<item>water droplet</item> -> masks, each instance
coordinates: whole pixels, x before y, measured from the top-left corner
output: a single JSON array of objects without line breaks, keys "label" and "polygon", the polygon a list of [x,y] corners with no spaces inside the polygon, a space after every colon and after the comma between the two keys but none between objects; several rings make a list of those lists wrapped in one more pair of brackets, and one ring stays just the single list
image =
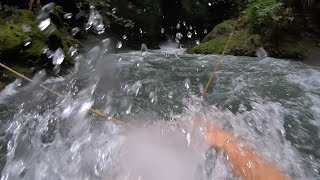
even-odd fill
[{"label": "water droplet", "polygon": [[44,47],[42,50],[42,53],[45,54],[49,51],[49,48],[48,47]]},{"label": "water droplet", "polygon": [[72,13],[67,13],[66,14],[65,13],[63,17],[65,18],[63,19],[71,19],[73,15]]},{"label": "water droplet", "polygon": [[74,47],[76,46],[71,46],[69,49],[67,54],[71,56],[72,57],[78,52],[78,48]]},{"label": "water droplet", "polygon": [[126,34],[125,36],[124,34],[122,37],[123,40],[126,40],[127,38]]},{"label": "water droplet", "polygon": [[120,49],[122,46],[122,42],[120,41],[116,44],[116,48]]},{"label": "water droplet", "polygon": [[207,34],[208,33],[206,28],[205,30],[204,28],[204,34]]},{"label": "water droplet", "polygon": [[109,47],[111,42],[110,38],[107,38],[103,40],[102,43],[104,47]]},{"label": "water droplet", "polygon": [[195,41],[198,46],[200,44],[200,40],[197,40]]},{"label": "water droplet", "polygon": [[105,28],[103,23],[103,19],[100,13],[96,10],[94,6],[90,6],[90,15],[88,21],[85,26],[85,29],[88,30],[92,27],[96,30],[98,34],[101,34],[105,32]]},{"label": "water droplet", "polygon": [[140,27],[139,31],[142,35],[143,32],[142,27],[141,29]]},{"label": "water droplet", "polygon": [[54,54],[51,50],[48,50],[46,53],[47,58],[52,58]]},{"label": "water droplet", "polygon": [[126,114],[130,114],[132,108],[132,104],[130,104],[126,110]]},{"label": "water droplet", "polygon": [[170,91],[168,94],[168,98],[172,99],[173,97],[173,92]]},{"label": "water droplet", "polygon": [[180,29],[180,23],[177,23],[176,28],[176,29]]},{"label": "water droplet", "polygon": [[162,34],[166,31],[165,30],[164,28],[161,28],[161,32]]},{"label": "water droplet", "polygon": [[137,96],[141,87],[142,87],[142,85],[141,81],[138,81],[134,83],[132,87],[132,90],[135,94]]},{"label": "water droplet", "polygon": [[51,13],[54,9],[55,5],[56,4],[52,2],[50,3],[49,3],[42,7],[41,11],[45,13]]},{"label": "water droplet", "polygon": [[212,6],[211,2],[208,2],[208,6]]},{"label": "water droplet", "polygon": [[247,164],[248,168],[252,168],[252,162],[250,160]]},{"label": "water droplet", "polygon": [[25,47],[31,44],[32,39],[30,37],[26,38],[23,42],[23,43]]},{"label": "water droplet", "polygon": [[60,65],[63,61],[65,57],[63,50],[60,48],[58,48],[53,55],[53,57],[52,61],[53,65]]},{"label": "water droplet", "polygon": [[96,31],[97,29],[98,34],[103,34],[105,31],[104,25],[102,24],[100,24],[96,26]]},{"label": "water droplet", "polygon": [[150,100],[151,98],[151,103],[152,103],[156,102],[157,98],[156,93],[155,92],[151,92],[149,95]]},{"label": "water droplet", "polygon": [[31,32],[31,26],[24,24],[21,26],[22,32],[26,33]]},{"label": "water droplet", "polygon": [[185,86],[188,90],[190,87],[190,85],[191,83],[189,78],[186,78],[184,81]]},{"label": "water droplet", "polygon": [[266,51],[263,47],[259,47],[256,49],[256,53],[257,57],[261,58],[265,58],[269,56],[268,55]]},{"label": "water droplet", "polygon": [[183,22],[183,26],[186,26],[186,22],[184,20]]},{"label": "water droplet", "polygon": [[148,49],[146,44],[144,43],[142,43],[141,46],[141,52],[143,53],[147,51]]},{"label": "water droplet", "polygon": [[76,27],[71,30],[71,35],[74,36],[80,31],[80,28]]},{"label": "water droplet", "polygon": [[[198,86],[200,94],[201,92],[201,95],[204,91],[204,87],[203,84],[199,84]],[[197,78],[197,80],[198,80],[198,79]]]},{"label": "water droplet", "polygon": [[191,136],[189,132],[186,136],[188,145],[188,147],[190,147],[191,141]]},{"label": "water droplet", "polygon": [[189,30],[187,33],[187,37],[190,38],[192,38],[192,34]]},{"label": "water droplet", "polygon": [[197,35],[197,31],[195,30],[194,29],[194,34]]},{"label": "water droplet", "polygon": [[117,9],[118,8],[112,8],[111,12],[114,14],[116,13]]},{"label": "water droplet", "polygon": [[191,26],[189,26],[189,29],[192,30],[194,28]]},{"label": "water droplet", "polygon": [[52,19],[48,18],[46,19],[45,19],[41,21],[40,22],[38,26],[38,28],[42,31],[43,31],[51,24],[51,20]]},{"label": "water droplet", "polygon": [[176,34],[176,38],[180,40],[181,38],[182,40],[183,35],[179,32],[177,33]]},{"label": "water droplet", "polygon": [[175,38],[175,40],[177,43],[181,43],[180,42],[178,38]]}]

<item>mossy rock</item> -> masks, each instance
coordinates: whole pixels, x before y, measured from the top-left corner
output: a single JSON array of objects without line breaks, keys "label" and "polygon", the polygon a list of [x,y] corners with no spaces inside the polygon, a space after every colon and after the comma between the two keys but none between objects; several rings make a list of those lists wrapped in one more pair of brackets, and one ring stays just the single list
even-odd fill
[{"label": "mossy rock", "polygon": [[[204,39],[201,44],[188,49],[187,50],[188,53],[211,54],[222,54],[225,47],[228,42],[231,33],[236,22],[235,20],[228,20],[216,26]],[[250,56],[254,56],[257,47],[260,43],[260,39],[261,39],[259,35],[253,34],[247,29],[235,29],[225,53],[228,54],[233,55]]]},{"label": "mossy rock", "polygon": [[[23,64],[26,65],[27,60],[31,60],[36,67],[38,62],[44,61],[38,64],[39,67],[48,62],[48,60],[42,53],[42,49],[47,46],[51,49],[54,50],[60,47],[66,52],[70,46],[75,44],[79,44],[79,41],[73,38],[69,33],[67,28],[67,24],[63,24],[61,20],[59,27],[56,28],[53,33],[49,35],[45,34],[37,28],[37,23],[35,20],[36,18],[32,11],[26,10],[18,10],[15,14],[9,17],[5,21],[1,21],[0,26],[0,58],[8,64],[15,65],[19,64],[19,65]],[[23,25],[30,26],[30,32],[23,32],[22,27]],[[29,45],[25,46],[25,42],[28,38],[32,41]],[[55,19],[58,19],[58,17],[55,13]],[[56,26],[53,23],[52,26]]]}]

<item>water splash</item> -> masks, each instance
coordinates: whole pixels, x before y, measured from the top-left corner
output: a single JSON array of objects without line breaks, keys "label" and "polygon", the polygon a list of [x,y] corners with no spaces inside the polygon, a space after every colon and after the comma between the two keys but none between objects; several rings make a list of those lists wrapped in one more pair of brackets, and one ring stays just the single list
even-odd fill
[{"label": "water splash", "polygon": [[95,29],[98,34],[101,34],[105,32],[105,29],[102,16],[101,15],[99,12],[99,11],[96,10],[95,6],[92,6],[91,4],[90,9],[90,13],[88,21],[86,24],[86,25],[85,29],[88,30],[92,27]]}]

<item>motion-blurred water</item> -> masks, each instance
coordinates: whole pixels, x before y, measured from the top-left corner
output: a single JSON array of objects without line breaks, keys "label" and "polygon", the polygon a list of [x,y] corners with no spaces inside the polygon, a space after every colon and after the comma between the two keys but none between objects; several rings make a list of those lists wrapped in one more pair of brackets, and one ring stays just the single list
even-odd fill
[{"label": "motion-blurred water", "polygon": [[[2,179],[177,179],[181,178],[196,179],[231,179],[235,177],[225,159],[218,153],[203,146],[199,137],[194,137],[191,126],[193,118],[199,114],[232,132],[249,146],[275,163],[294,179],[319,179],[320,150],[320,70],[297,62],[268,58],[255,58],[227,56],[221,68],[217,73],[219,78],[215,80],[206,97],[200,96],[212,67],[218,61],[219,55],[188,55],[168,48],[164,51],[146,52],[148,53],[132,52],[117,54],[106,54],[103,45],[94,47],[88,54],[77,55],[75,67],[67,76],[47,79],[43,71],[34,76],[34,82],[26,85],[18,79],[0,93],[1,141],[1,161]],[[99,108],[106,114],[130,123],[146,127],[136,132],[131,132],[125,128],[88,113],[91,107]],[[65,97],[58,97],[40,88],[39,83],[63,94]]]}]

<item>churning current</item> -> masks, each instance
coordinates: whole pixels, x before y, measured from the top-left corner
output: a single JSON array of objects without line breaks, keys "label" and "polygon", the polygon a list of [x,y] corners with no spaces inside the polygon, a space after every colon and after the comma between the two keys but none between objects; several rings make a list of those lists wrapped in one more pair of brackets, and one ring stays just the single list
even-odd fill
[{"label": "churning current", "polygon": [[[320,69],[297,62],[270,58],[258,58],[225,56],[221,67],[216,73],[215,78],[205,97],[200,96],[214,64],[219,62],[219,55],[189,55],[180,50],[165,49],[151,52],[140,52],[136,51],[117,54],[107,54],[102,44],[93,48],[85,54],[78,54],[75,58],[75,67],[62,77],[48,78],[43,70],[35,75],[31,84],[18,79],[10,84],[0,93],[1,143],[0,164],[2,180],[17,179],[150,179],[231,179],[236,177],[223,156],[203,144],[202,139],[195,136],[190,125],[193,117],[201,115],[231,132],[254,150],[273,162],[293,179],[320,179]],[[137,126],[137,130],[130,130],[89,112],[90,108],[95,108],[107,115]],[[42,89],[39,85],[46,86],[63,95],[58,96]]]}]

